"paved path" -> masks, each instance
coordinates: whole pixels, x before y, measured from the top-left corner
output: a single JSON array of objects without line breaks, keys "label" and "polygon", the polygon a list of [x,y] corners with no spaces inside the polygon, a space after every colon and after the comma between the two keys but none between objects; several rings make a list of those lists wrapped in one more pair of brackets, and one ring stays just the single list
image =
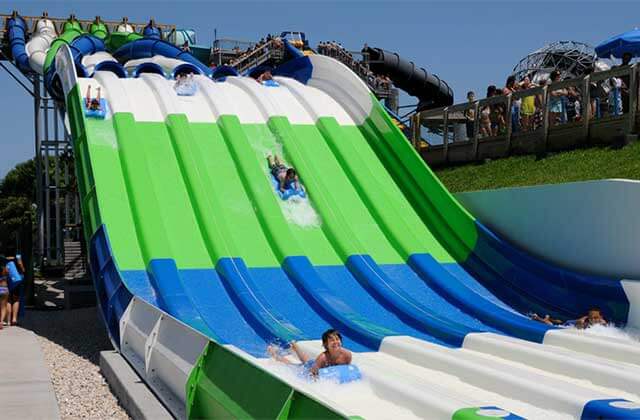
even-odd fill
[{"label": "paved path", "polygon": [[17,327],[5,327],[0,333],[0,408],[2,418],[25,419],[60,419],[56,398],[43,355],[36,336],[33,332]]}]

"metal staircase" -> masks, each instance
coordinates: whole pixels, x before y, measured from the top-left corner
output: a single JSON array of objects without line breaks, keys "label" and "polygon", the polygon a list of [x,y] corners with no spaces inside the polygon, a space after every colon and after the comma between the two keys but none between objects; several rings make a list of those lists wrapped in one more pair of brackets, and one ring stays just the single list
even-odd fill
[{"label": "metal staircase", "polygon": [[255,67],[270,61],[278,61],[282,59],[284,55],[284,46],[283,41],[276,39],[272,39],[260,47],[238,58],[230,63],[230,66],[234,67],[241,74],[250,68]]}]

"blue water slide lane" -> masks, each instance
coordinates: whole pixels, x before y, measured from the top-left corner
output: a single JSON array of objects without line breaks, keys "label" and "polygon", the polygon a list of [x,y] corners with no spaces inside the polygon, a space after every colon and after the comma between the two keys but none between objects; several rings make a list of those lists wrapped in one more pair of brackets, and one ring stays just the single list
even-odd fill
[{"label": "blue water slide lane", "polygon": [[369,255],[353,255],[347,258],[346,266],[353,275],[373,297],[389,310],[394,313],[407,324],[442,340],[450,345],[458,347],[462,345],[465,336],[469,333],[478,331],[461,324],[456,323],[453,318],[448,319],[440,316],[434,312],[426,305],[417,301],[407,293],[380,268]]},{"label": "blue water slide lane", "polygon": [[313,66],[309,58],[310,57],[300,57],[289,61],[288,61],[275,68],[272,73],[274,75],[293,78],[303,84],[307,84],[308,80],[311,79],[313,71]]},{"label": "blue water slide lane", "polygon": [[236,69],[230,66],[224,65],[220,65],[222,66],[217,66],[213,71],[211,77],[215,80],[224,79],[229,76],[238,76],[239,74]]},{"label": "blue water slide lane", "polygon": [[125,68],[119,63],[114,61],[109,60],[105,60],[95,65],[94,72],[101,71],[108,71],[113,73],[119,78],[127,78],[127,72]]},{"label": "blue water slide lane", "polygon": [[269,341],[282,341],[286,343],[292,340],[301,340],[310,339],[296,326],[284,316],[277,311],[261,293],[257,287],[250,272],[241,258],[221,258],[216,265],[216,270],[224,281],[229,293],[253,328]]},{"label": "blue water slide lane", "polygon": [[332,325],[349,335],[354,340],[371,350],[377,350],[385,336],[398,335],[395,331],[378,326],[362,316],[345,301],[337,296],[322,279],[316,269],[306,256],[289,256],[284,259],[283,268],[300,293],[312,308]]},{"label": "blue water slide lane", "polygon": [[626,323],[630,304],[619,280],[581,274],[552,265],[525,253],[492,232],[477,221],[478,241],[473,252],[474,256],[463,264],[475,272],[481,263],[479,259],[490,261],[495,270],[499,271],[501,279],[488,275],[480,276],[483,283],[498,296],[505,300],[516,309],[525,313],[532,311],[543,311],[561,318],[573,319],[583,315],[592,307],[599,307],[607,319],[613,320],[617,323]]},{"label": "blue water slide lane", "polygon": [[132,74],[134,78],[138,78],[141,74],[145,73],[149,73],[158,74],[164,77],[167,77],[162,67],[156,63],[150,62],[144,62],[137,65]]},{"label": "blue water slide lane", "polygon": [[150,58],[155,55],[159,55],[184,61],[192,64],[198,68],[204,74],[210,76],[212,71],[205,65],[188,52],[183,51],[176,46],[160,39],[151,39],[143,38],[128,43],[119,48],[113,55],[118,61],[125,62],[133,59]]},{"label": "blue water slide lane", "polygon": [[[500,312],[510,310],[504,308],[504,302],[522,313],[536,312],[548,313],[560,318],[572,319],[582,315],[591,307],[600,307],[608,318],[623,324],[627,319],[629,304],[619,280],[583,275],[553,266],[523,252],[495,235],[480,223],[476,222],[479,239],[469,258],[457,267],[448,266],[446,271],[457,273],[453,277],[461,278],[474,290],[484,290],[480,294],[497,306]],[[313,77],[313,66],[309,57],[301,57],[288,61],[274,70],[273,74],[293,78],[305,84]],[[490,324],[503,331],[509,331],[495,324]],[[472,285],[471,277],[478,284]]]},{"label": "blue water slide lane", "polygon": [[12,57],[17,67],[24,73],[32,73],[33,71],[30,67],[27,53],[26,52],[26,42],[28,30],[25,20],[21,16],[17,15],[15,17],[11,17],[7,22],[7,27],[9,43]]},{"label": "blue water slide lane", "polygon": [[408,263],[412,268],[430,287],[443,296],[453,304],[487,324],[503,332],[516,337],[536,342],[542,343],[545,334],[548,330],[554,328],[530,320],[505,309],[495,304],[466,286],[454,276],[429,254],[413,254],[408,258]]},{"label": "blue water slide lane", "polygon": [[124,283],[113,256],[105,225],[101,225],[93,235],[90,241],[89,252],[89,262],[98,300],[103,317],[113,343],[118,349],[120,342],[119,321],[121,317],[133,296]]},{"label": "blue water slide lane", "polygon": [[176,265],[175,260],[167,258],[149,260],[147,268],[150,280],[156,291],[158,291],[158,300],[162,309],[191,326],[195,329],[210,337],[216,337],[202,318],[197,308],[193,305],[191,297],[185,290],[184,285],[187,283],[181,277]]},{"label": "blue water slide lane", "polygon": [[192,73],[198,75],[203,74],[200,68],[190,63],[182,63],[177,66],[173,69],[172,76],[175,79],[176,76],[180,74],[187,74]]}]

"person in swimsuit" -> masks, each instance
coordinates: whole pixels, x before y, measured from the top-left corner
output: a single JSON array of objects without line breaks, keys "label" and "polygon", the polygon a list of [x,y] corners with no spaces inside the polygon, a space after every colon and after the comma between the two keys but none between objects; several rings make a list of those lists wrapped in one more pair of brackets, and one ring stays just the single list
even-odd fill
[{"label": "person in swimsuit", "polygon": [[607,320],[603,317],[599,308],[590,308],[587,314],[575,320],[563,321],[559,319],[554,319],[548,314],[541,318],[539,315],[534,313],[530,315],[531,319],[548,325],[565,326],[574,326],[578,329],[586,329],[596,325],[606,325],[608,324]]},{"label": "person in swimsuit", "polygon": [[[563,98],[568,94],[567,89],[557,89],[550,91],[548,101],[549,111],[549,122],[552,127],[563,122],[564,112],[564,108],[562,102]],[[560,71],[555,70],[551,73],[550,78],[551,82],[560,82]]]},{"label": "person in swimsuit", "polygon": [[[535,100],[535,95],[530,95],[522,98],[521,106],[520,108],[521,124],[523,131],[530,131],[532,128],[533,119],[536,111]],[[525,77],[520,84],[521,89],[524,90],[531,89],[535,87],[531,82],[529,76],[525,76]]]},{"label": "person in swimsuit", "polygon": [[314,359],[312,359],[298,347],[295,341],[290,342],[290,347],[301,362],[301,364],[297,364],[278,354],[277,349],[273,346],[269,346],[267,349],[270,355],[276,360],[283,363],[302,366],[307,374],[316,377],[318,374],[319,369],[339,365],[347,365],[351,363],[352,359],[352,353],[348,350],[342,347],[342,338],[340,332],[334,329],[329,329],[322,334],[322,343],[325,350]]},{"label": "person in swimsuit", "polygon": [[0,256],[0,330],[3,330],[5,320],[9,294],[8,281],[8,271],[6,267],[6,259],[2,256]]},{"label": "person in swimsuit", "polygon": [[296,170],[293,168],[288,168],[282,163],[281,159],[277,156],[268,155],[267,157],[268,165],[272,175],[278,180],[280,192],[283,192],[287,189],[293,189],[297,190],[300,188],[298,176]]},{"label": "person in swimsuit", "polygon": [[101,95],[101,89],[99,86],[97,89],[97,94],[96,98],[91,98],[91,85],[88,85],[85,97],[85,105],[87,109],[91,111],[97,111],[101,109],[101,103],[100,105]]},{"label": "person in swimsuit", "polygon": [[7,263],[6,268],[8,273],[9,287],[9,293],[7,307],[7,322],[10,318],[10,325],[14,326],[18,324],[18,317],[20,306],[20,300],[22,292],[24,275],[25,271],[20,255],[16,255],[16,257],[9,257]]},{"label": "person in swimsuit", "polygon": [[272,71],[266,70],[257,77],[259,78],[256,79],[258,83],[261,83],[269,80],[273,80],[273,76],[271,72]]}]

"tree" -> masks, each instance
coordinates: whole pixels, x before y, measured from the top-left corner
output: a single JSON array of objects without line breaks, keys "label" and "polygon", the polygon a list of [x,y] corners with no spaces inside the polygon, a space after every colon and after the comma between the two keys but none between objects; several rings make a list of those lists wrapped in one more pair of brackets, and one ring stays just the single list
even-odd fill
[{"label": "tree", "polygon": [[7,174],[0,184],[0,252],[7,254],[21,253],[27,270],[26,277],[26,292],[28,304],[33,301],[33,266],[32,261],[33,229],[35,217],[35,167],[33,159],[19,164]]},{"label": "tree", "polygon": [[31,232],[35,216],[35,167],[33,159],[19,164],[6,175],[4,179],[0,182],[0,249],[12,248],[16,242],[27,232]]}]

